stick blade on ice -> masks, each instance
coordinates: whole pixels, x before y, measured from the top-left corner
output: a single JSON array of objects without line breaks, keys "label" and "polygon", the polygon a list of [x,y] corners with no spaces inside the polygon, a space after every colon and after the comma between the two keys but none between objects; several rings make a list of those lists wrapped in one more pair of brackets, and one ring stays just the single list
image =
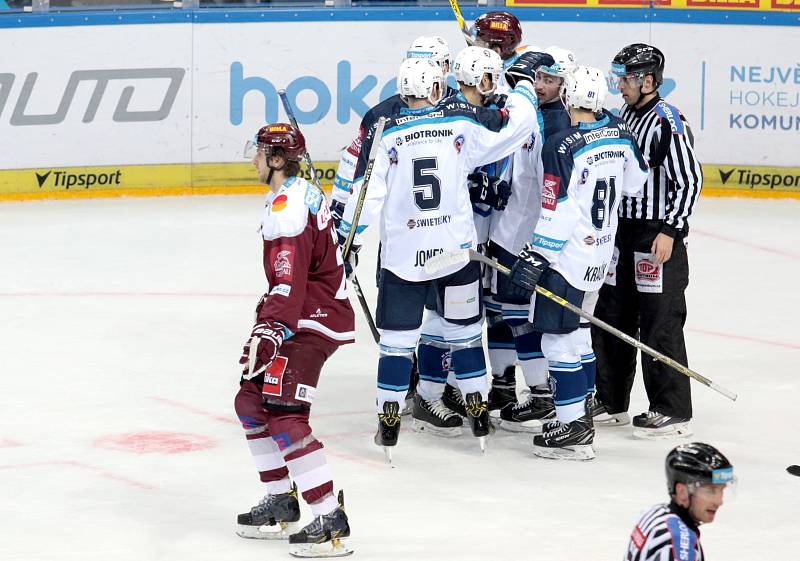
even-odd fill
[{"label": "stick blade on ice", "polygon": [[458,251],[441,253],[430,258],[424,263],[424,269],[427,274],[435,274],[443,270],[456,265],[466,265],[470,260],[469,249],[463,249]]}]

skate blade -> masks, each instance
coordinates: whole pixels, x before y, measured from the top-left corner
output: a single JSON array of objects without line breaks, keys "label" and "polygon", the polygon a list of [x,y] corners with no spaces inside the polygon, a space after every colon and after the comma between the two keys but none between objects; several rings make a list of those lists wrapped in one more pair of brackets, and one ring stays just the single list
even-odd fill
[{"label": "skate blade", "polygon": [[553,420],[555,420],[551,418],[547,419],[539,420],[532,420],[521,422],[517,422],[502,420],[499,423],[500,428],[508,432],[521,433],[530,433],[537,434],[542,433],[544,424]]},{"label": "skate blade", "polygon": [[501,409],[499,408],[497,409],[490,409],[489,414],[491,419],[498,422],[501,420],[500,413]]},{"label": "skate blade", "polygon": [[414,419],[412,426],[412,430],[419,433],[425,433],[441,437],[452,438],[461,436],[462,432],[462,426],[454,427],[438,427],[427,422],[416,419]]},{"label": "skate blade", "polygon": [[625,426],[630,424],[630,416],[626,413],[620,413],[618,414],[602,414],[593,418],[593,424],[600,426]]},{"label": "skate blade", "polygon": [[382,446],[383,451],[388,464],[392,465],[392,448],[394,447]]},{"label": "skate blade", "polygon": [[267,525],[257,526],[237,525],[236,534],[243,538],[250,539],[273,540],[284,540],[288,539],[289,535],[298,532],[300,528],[298,522],[282,522],[277,525]]},{"label": "skate blade", "polygon": [[594,459],[596,455],[592,445],[577,445],[560,448],[554,448],[544,447],[533,445],[533,452],[536,456],[549,459],[564,460],[572,460],[585,461]]},{"label": "skate blade", "polygon": [[683,438],[690,436],[694,433],[688,424],[681,424],[679,425],[672,425],[669,427],[665,427],[669,430],[639,428],[634,429],[633,436],[640,439],[649,440],[653,440]]},{"label": "skate blade", "polygon": [[299,558],[321,558],[342,557],[350,555],[355,551],[348,546],[347,539],[341,538],[335,538],[333,540],[319,544],[290,544],[289,552],[291,556]]}]

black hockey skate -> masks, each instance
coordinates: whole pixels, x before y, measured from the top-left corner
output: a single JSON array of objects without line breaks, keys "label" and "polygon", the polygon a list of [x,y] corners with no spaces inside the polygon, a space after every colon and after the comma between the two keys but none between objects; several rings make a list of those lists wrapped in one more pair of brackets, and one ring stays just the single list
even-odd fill
[{"label": "black hockey skate", "polygon": [[300,509],[295,486],[289,492],[285,493],[265,496],[256,506],[252,507],[249,513],[239,514],[237,518],[237,535],[244,538],[274,540],[285,539],[300,526],[296,523],[300,520]]},{"label": "black hockey skate", "polygon": [[630,424],[630,418],[627,412],[615,413],[610,413],[606,405],[594,396],[592,397],[587,397],[587,407],[593,420],[594,424],[605,426],[622,426]]},{"label": "black hockey skate", "polygon": [[338,498],[339,506],[330,513],[322,516],[318,516],[309,524],[296,533],[289,536],[290,554],[295,557],[309,558],[332,557],[339,557],[352,554],[353,550],[348,547],[346,538],[350,537],[350,527],[344,507],[343,492],[340,490]]},{"label": "black hockey skate", "polygon": [[378,414],[378,429],[374,438],[375,444],[382,446],[388,460],[391,464],[391,447],[396,446],[398,439],[401,424],[400,409],[398,402],[392,401],[388,401],[384,403],[383,412]]},{"label": "black hockey skate", "polygon": [[473,435],[478,438],[482,453],[485,451],[486,436],[491,432],[493,428],[490,422],[488,404],[481,396],[480,392],[472,392],[467,395],[465,399],[467,415]]},{"label": "black hockey skate", "polygon": [[449,384],[445,384],[444,392],[442,398],[442,403],[449,409],[455,413],[463,417],[467,417],[466,405],[463,396],[458,388]]},{"label": "black hockey skate", "polygon": [[524,432],[539,433],[543,432],[543,426],[550,421],[554,420],[556,415],[552,395],[549,390],[543,391],[535,387],[530,387],[531,392],[525,402],[507,406],[500,411],[500,427],[511,432]]},{"label": "black hockey skate", "polygon": [[404,404],[400,414],[403,416],[410,414],[413,408],[414,399],[417,394],[417,385],[419,381],[418,361],[416,353],[414,353],[413,357],[409,388],[407,392]]},{"label": "black hockey skate", "polygon": [[540,435],[535,435],[533,439],[533,453],[539,457],[555,459],[582,460],[591,460],[597,456],[592,445],[595,432],[591,418],[586,414],[578,419],[569,423],[560,423],[556,425],[548,425],[554,428]]},{"label": "black hockey skate", "polygon": [[441,399],[430,401],[426,401],[418,394],[414,396],[414,401],[412,413],[414,420],[414,429],[420,432],[429,432],[432,434],[443,436],[460,436],[463,421],[461,417],[449,409],[443,404]]},{"label": "black hockey skate", "polygon": [[685,437],[691,435],[692,431],[689,418],[681,418],[668,416],[654,411],[649,411],[633,417],[633,423],[634,427],[633,436],[638,438],[649,439],[664,439]]},{"label": "black hockey skate", "polygon": [[516,403],[517,399],[516,392],[515,365],[506,368],[502,375],[498,376],[492,376],[492,383],[488,398],[488,406],[490,411],[502,409],[507,405]]}]

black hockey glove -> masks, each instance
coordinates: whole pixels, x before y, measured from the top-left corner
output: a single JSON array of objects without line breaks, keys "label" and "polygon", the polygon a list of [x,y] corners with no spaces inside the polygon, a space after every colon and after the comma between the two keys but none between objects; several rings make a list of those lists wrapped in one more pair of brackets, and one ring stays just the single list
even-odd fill
[{"label": "black hockey glove", "polygon": [[[350,279],[354,272],[358,264],[358,253],[361,248],[361,244],[356,244],[354,240],[350,247],[350,252],[346,259],[344,259],[344,266],[346,278]],[[346,242],[347,236],[337,231],[338,242],[344,258],[344,246]]]},{"label": "black hockey glove", "polygon": [[538,53],[526,52],[521,55],[514,64],[507,69],[505,73],[505,79],[511,88],[515,88],[518,83],[525,80],[535,83],[535,73],[541,63]]},{"label": "black hockey glove", "polygon": [[338,231],[345,209],[345,204],[341,202],[336,200],[332,200],[330,204],[330,209],[331,215],[334,225],[334,229]]},{"label": "black hockey glove", "polygon": [[528,243],[518,256],[517,260],[512,267],[511,278],[512,283],[524,289],[529,292],[533,292],[543,273],[549,266],[549,261],[535,251],[532,245]]},{"label": "black hockey glove", "polygon": [[503,210],[506,206],[511,194],[511,189],[508,183],[495,176],[490,176],[485,172],[477,172],[468,175],[468,185],[471,202],[476,203],[484,204],[492,207],[496,210]]},{"label": "black hockey glove", "polygon": [[506,101],[508,96],[504,94],[493,93],[484,100],[484,107],[490,107],[494,106],[495,108],[500,109],[505,107]]}]

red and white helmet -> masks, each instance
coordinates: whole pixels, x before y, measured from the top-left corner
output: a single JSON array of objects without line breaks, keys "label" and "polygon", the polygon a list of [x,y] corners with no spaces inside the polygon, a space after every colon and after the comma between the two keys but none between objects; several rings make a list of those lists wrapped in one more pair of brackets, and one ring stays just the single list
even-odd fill
[{"label": "red and white helmet", "polygon": [[267,157],[272,156],[276,148],[282,149],[284,159],[291,161],[301,161],[306,151],[306,145],[304,137],[301,132],[288,123],[276,123],[261,127],[254,138],[246,143],[244,151],[244,157],[250,159],[254,157],[257,151],[264,151]]},{"label": "red and white helmet", "polygon": [[502,11],[494,11],[483,14],[476,19],[469,32],[471,44],[491,49],[495,47],[499,48],[501,58],[505,60],[513,56],[522,39],[522,28],[518,19],[512,14]]},{"label": "red and white helmet", "polygon": [[[409,58],[401,63],[397,79],[397,88],[401,96],[422,99],[428,99],[432,104],[436,104],[444,93],[444,75],[441,67],[431,59]],[[432,96],[435,83],[439,85],[439,97],[435,99]]]},{"label": "red and white helmet", "polygon": [[547,67],[541,67],[538,71],[563,78],[568,74],[573,72],[578,66],[573,51],[556,46],[549,46],[544,52],[551,55],[555,61],[554,65]]},{"label": "red and white helmet", "polygon": [[451,56],[448,44],[445,39],[439,36],[420,36],[410,45],[406,53],[406,59],[412,58],[421,59],[431,59],[441,67],[444,73],[449,73],[451,65]]},{"label": "red and white helmet", "polygon": [[587,109],[596,112],[601,110],[608,92],[606,78],[603,72],[597,68],[582,66],[578,66],[572,73],[565,75],[561,89],[561,99],[567,107]]},{"label": "red and white helmet", "polygon": [[[454,60],[453,73],[458,82],[470,86],[477,86],[480,94],[489,95],[494,92],[499,82],[503,67],[503,61],[497,53],[489,49],[475,46],[470,46],[460,51]],[[492,80],[492,88],[487,91],[480,90],[480,82],[485,74],[489,74]]]}]

